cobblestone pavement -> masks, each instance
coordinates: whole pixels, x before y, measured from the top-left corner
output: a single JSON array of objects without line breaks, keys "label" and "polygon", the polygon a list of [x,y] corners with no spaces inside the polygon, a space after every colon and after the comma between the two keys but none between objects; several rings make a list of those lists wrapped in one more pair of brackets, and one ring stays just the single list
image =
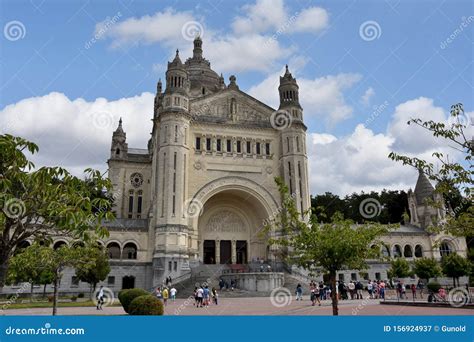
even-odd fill
[{"label": "cobblestone pavement", "polygon": [[[322,306],[311,306],[308,299],[302,301],[288,300],[278,302],[268,297],[261,297],[257,298],[222,298],[219,304],[203,308],[196,308],[193,304],[194,300],[178,299],[174,302],[169,302],[165,309],[165,315],[208,315],[212,316],[227,315],[332,315],[332,309],[330,301],[323,301]],[[470,309],[423,307],[396,305],[380,305],[378,300],[349,300],[340,302],[339,309],[339,315],[462,315],[472,315],[474,311]],[[124,315],[125,313],[120,305],[113,307],[106,307],[101,311],[96,310],[95,307],[80,307],[58,308],[58,315]],[[18,309],[6,310],[0,313],[7,315],[51,315],[51,308],[35,308],[33,309]]]}]

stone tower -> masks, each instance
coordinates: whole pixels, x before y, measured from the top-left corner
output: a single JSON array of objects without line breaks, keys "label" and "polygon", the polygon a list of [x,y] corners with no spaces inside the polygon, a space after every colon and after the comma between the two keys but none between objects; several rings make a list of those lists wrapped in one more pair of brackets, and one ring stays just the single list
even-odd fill
[{"label": "stone tower", "polygon": [[126,142],[126,134],[123,129],[122,126],[122,119],[120,118],[118,127],[117,128],[113,133],[112,139],[110,160],[111,159],[125,159],[126,156],[128,151],[128,145]]},{"label": "stone tower", "polygon": [[434,188],[424,173],[420,170],[414,192],[410,189],[408,192],[408,201],[410,213],[410,224],[426,229],[431,225],[445,219],[445,203],[441,194],[435,192]]},{"label": "stone tower", "polygon": [[[154,278],[154,283],[159,283],[163,280],[165,272],[175,271],[180,273],[189,269],[187,247],[188,235],[187,217],[183,207],[187,197],[187,175],[189,152],[189,125],[191,117],[189,113],[189,91],[190,85],[188,73],[179,56],[179,51],[177,51],[174,60],[168,63],[168,68],[166,74],[166,88],[163,95],[157,93],[156,107],[157,111],[154,121],[153,154],[152,175],[154,191],[152,195],[154,199],[153,213],[155,241],[153,258]],[[158,83],[158,93],[162,85]]]},{"label": "stone tower", "polygon": [[[280,103],[278,111],[273,118],[275,125],[280,131],[280,141],[281,145],[280,164],[281,172],[290,192],[295,199],[298,210],[302,213],[306,211],[310,206],[310,195],[308,191],[308,170],[306,150],[306,127],[303,122],[303,111],[299,101],[299,88],[295,78],[291,74],[287,65],[286,67],[285,74],[280,77],[279,93]],[[279,119],[281,124],[279,126]]]}]

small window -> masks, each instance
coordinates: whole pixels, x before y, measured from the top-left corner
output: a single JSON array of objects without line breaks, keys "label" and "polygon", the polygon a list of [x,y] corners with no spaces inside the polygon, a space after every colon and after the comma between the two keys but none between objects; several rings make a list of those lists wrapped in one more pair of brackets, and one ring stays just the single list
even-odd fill
[{"label": "small window", "polygon": [[140,214],[141,214],[142,210],[142,195],[139,193],[137,200],[137,213]]},{"label": "small window", "polygon": [[201,150],[201,139],[200,137],[196,137],[196,144],[195,146],[196,150]]},{"label": "small window", "polygon": [[416,245],[415,248],[415,257],[419,258],[422,257],[423,257],[423,250],[421,245]]},{"label": "small window", "polygon": [[261,144],[262,143],[258,142],[256,144],[256,154],[259,155],[261,154]]},{"label": "small window", "polygon": [[232,141],[229,139],[228,138],[226,142],[227,146],[227,152],[232,152]]},{"label": "small window", "polygon": [[132,193],[130,196],[129,194],[129,203],[128,207],[129,214],[133,213],[134,197]]},{"label": "small window", "polygon": [[177,261],[174,261],[174,271],[177,271]]},{"label": "small window", "polygon": [[72,276],[71,281],[71,286],[75,287],[79,286],[79,278],[76,276]]},{"label": "small window", "polygon": [[241,153],[241,142],[239,139],[237,142],[237,153]]},{"label": "small window", "polygon": [[376,280],[381,280],[381,273],[380,272],[376,272],[375,275]]},{"label": "small window", "polygon": [[202,95],[205,95],[206,94],[206,90],[203,86],[202,91]]},{"label": "small window", "polygon": [[290,140],[288,136],[287,138],[287,152],[291,151],[290,150]]},{"label": "small window", "polygon": [[115,276],[109,276],[107,280],[107,284],[110,285],[115,285]]},{"label": "small window", "polygon": [[178,142],[178,127],[179,126],[175,125],[175,132],[174,136],[175,134],[174,141],[177,142]]},{"label": "small window", "polygon": [[120,154],[120,150],[118,147],[116,150],[116,155],[119,155]]},{"label": "small window", "polygon": [[221,152],[221,139],[217,139],[216,142],[216,148],[218,152]]},{"label": "small window", "polygon": [[265,146],[266,155],[270,155],[270,143],[266,143]]},{"label": "small window", "polygon": [[351,280],[353,281],[357,281],[357,274],[355,273],[351,273]]},{"label": "small window", "polygon": [[394,258],[398,258],[402,256],[402,251],[400,246],[399,245],[395,245],[393,248],[393,256]]},{"label": "small window", "polygon": [[211,138],[206,138],[206,149],[207,151],[211,151]]},{"label": "small window", "polygon": [[169,261],[168,264],[168,271],[170,271],[171,273],[172,269],[172,261]]},{"label": "small window", "polygon": [[248,141],[246,143],[247,147],[246,145],[246,150],[247,154],[251,154],[251,143],[252,142]]},{"label": "small window", "polygon": [[297,152],[300,152],[300,141],[298,135],[296,138]]},{"label": "small window", "polygon": [[340,282],[344,282],[344,274],[341,273],[338,275],[339,279]]}]

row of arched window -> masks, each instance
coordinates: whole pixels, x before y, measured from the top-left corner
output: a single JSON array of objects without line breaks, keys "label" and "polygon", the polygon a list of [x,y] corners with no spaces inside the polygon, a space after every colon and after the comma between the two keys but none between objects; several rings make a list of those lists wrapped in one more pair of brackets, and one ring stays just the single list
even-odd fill
[{"label": "row of arched window", "polygon": [[396,244],[392,247],[391,251],[390,249],[387,245],[383,245],[382,248],[382,255],[385,257],[391,257],[398,258],[403,257],[408,258],[412,258],[414,257],[419,258],[423,257],[423,247],[419,244],[417,244],[413,250],[412,246],[407,244],[402,248],[400,245]]}]

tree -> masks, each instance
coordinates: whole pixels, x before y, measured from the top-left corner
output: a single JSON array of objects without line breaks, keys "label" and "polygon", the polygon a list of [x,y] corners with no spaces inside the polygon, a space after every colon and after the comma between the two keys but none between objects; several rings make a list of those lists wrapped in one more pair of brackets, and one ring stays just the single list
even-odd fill
[{"label": "tree", "polygon": [[22,250],[11,258],[8,273],[7,282],[8,284],[23,282],[29,282],[30,286],[30,300],[32,302],[34,285],[41,284],[45,286],[53,282],[53,275],[51,271],[45,268],[45,266],[41,257],[42,252],[42,248],[48,248],[40,246],[38,243],[36,243]]},{"label": "tree", "polygon": [[448,255],[441,258],[441,266],[444,274],[449,277],[453,278],[453,286],[456,287],[456,280],[459,287],[459,277],[469,275],[471,267],[469,260],[455,253],[452,253]]},{"label": "tree", "polygon": [[62,167],[42,167],[33,171],[35,165],[25,156],[26,151],[33,155],[39,150],[37,145],[22,138],[7,135],[0,135],[0,209],[0,273],[0,293],[4,286],[10,258],[21,243],[27,239],[44,238],[53,235],[67,235],[87,241],[93,233],[103,237],[108,231],[101,225],[102,219],[113,219],[111,203],[108,198],[100,197],[94,197],[98,191],[107,191],[111,189],[110,180],[103,178],[99,171],[86,169],[88,183],[72,175]]},{"label": "tree", "polygon": [[[346,269],[367,269],[366,260],[379,257],[380,248],[370,248],[379,243],[378,238],[387,233],[387,227],[375,223],[356,225],[350,220],[344,220],[340,214],[335,214],[330,223],[318,223],[318,219],[313,215],[309,223],[300,220],[301,215],[297,210],[294,200],[289,194],[287,187],[279,177],[275,179],[278,186],[282,200],[282,207],[273,220],[266,225],[265,231],[271,233],[270,243],[285,247],[288,252],[287,260],[312,272],[320,272],[329,274],[332,290],[332,299],[333,315],[338,315],[338,300],[336,294],[336,276],[338,271]],[[282,232],[279,237],[275,232]]]},{"label": "tree", "polygon": [[405,259],[401,258],[397,258],[391,261],[391,267],[388,271],[387,273],[390,279],[391,278],[404,278],[408,277],[412,274],[409,263]]},{"label": "tree", "polygon": [[441,269],[439,264],[437,260],[433,258],[428,258],[425,257],[414,260],[413,271],[419,278],[424,279],[428,283],[430,278],[434,278],[442,275]]},{"label": "tree", "polygon": [[92,295],[96,287],[97,283],[106,279],[107,276],[110,272],[109,260],[108,256],[106,252],[103,247],[97,246],[89,246],[84,248],[84,255],[81,263],[76,266],[76,276],[82,281],[86,282],[90,284],[90,297],[92,300]]},{"label": "tree", "polygon": [[434,165],[420,158],[405,156],[392,152],[387,156],[395,161],[401,162],[405,165],[409,165],[416,168],[424,173],[431,179],[438,182],[437,191],[445,197],[449,199],[452,194],[458,191],[464,196],[459,202],[462,202],[455,208],[451,208],[452,212],[446,221],[432,227],[433,232],[439,232],[443,231],[449,234],[460,237],[470,237],[474,236],[474,210],[472,209],[473,195],[472,187],[474,170],[473,171],[472,159],[474,155],[474,141],[469,134],[465,132],[470,124],[470,120],[464,111],[462,103],[451,106],[450,119],[448,123],[440,122],[436,122],[432,120],[424,121],[420,119],[412,119],[407,122],[408,125],[414,124],[429,132],[436,138],[440,138],[444,142],[451,145],[456,152],[462,155],[463,162],[454,162],[450,160],[448,155],[438,152],[431,154],[439,162],[440,166],[439,170],[435,170]]}]

